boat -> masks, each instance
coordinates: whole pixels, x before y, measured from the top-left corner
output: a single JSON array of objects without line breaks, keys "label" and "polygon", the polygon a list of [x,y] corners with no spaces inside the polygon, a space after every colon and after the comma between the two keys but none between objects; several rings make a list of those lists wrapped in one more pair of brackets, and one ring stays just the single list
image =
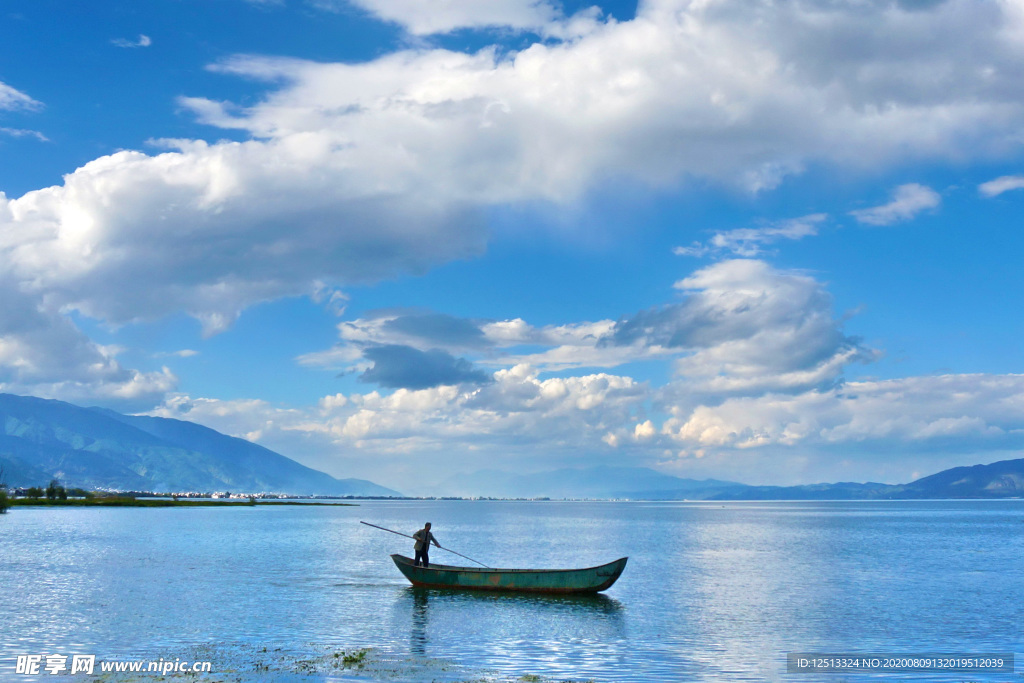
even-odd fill
[{"label": "boat", "polygon": [[413,559],[394,553],[391,558],[402,573],[415,587],[544,593],[594,593],[606,590],[614,584],[624,570],[628,558],[624,557],[604,565],[580,569],[500,569],[451,566],[430,563],[429,567],[415,566]]}]

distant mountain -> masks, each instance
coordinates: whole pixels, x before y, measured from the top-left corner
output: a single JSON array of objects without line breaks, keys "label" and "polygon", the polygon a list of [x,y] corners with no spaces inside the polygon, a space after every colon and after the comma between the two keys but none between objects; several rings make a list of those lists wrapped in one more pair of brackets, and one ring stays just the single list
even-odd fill
[{"label": "distant mountain", "polygon": [[953,468],[904,484],[891,485],[878,483],[850,483],[820,484],[784,487],[768,486],[750,486],[740,490],[711,495],[712,500],[796,500],[805,499],[826,500],[905,499],[1007,498],[1024,496],[1024,459],[1015,459],[988,464]]},{"label": "distant mountain", "polygon": [[900,498],[999,498],[1024,496],[1024,459],[1014,459],[983,465],[952,468],[917,480],[900,488]]},{"label": "distant mountain", "polygon": [[106,409],[84,408],[58,401],[0,393],[0,464],[4,469],[7,483],[13,486],[44,485],[54,477],[67,486],[126,490],[272,492],[293,494],[399,496],[397,492],[361,479],[339,480],[244,439],[230,437],[195,423],[163,418],[127,416]]},{"label": "distant mountain", "polygon": [[570,468],[530,474],[517,474],[493,470],[483,470],[468,474],[456,474],[435,487],[443,495],[521,498],[557,498],[648,499],[701,499],[725,492],[747,488],[742,484],[711,479],[703,480],[683,479],[641,467],[598,467],[574,469]]},{"label": "distant mountain", "polygon": [[707,498],[710,500],[860,500],[902,498],[898,493],[901,486],[876,483],[864,483],[842,482],[840,483],[824,483],[783,487],[784,486],[747,486],[739,489],[713,494]]},{"label": "distant mountain", "polygon": [[605,467],[566,469],[530,474],[519,474],[490,470],[452,476],[436,488],[447,495],[528,498],[546,497],[558,499],[565,498],[673,500],[844,500],[985,498],[1024,497],[1024,458],[989,464],[954,468],[904,484],[839,482],[791,486],[754,486],[712,479],[700,480],[678,478],[645,468]]}]

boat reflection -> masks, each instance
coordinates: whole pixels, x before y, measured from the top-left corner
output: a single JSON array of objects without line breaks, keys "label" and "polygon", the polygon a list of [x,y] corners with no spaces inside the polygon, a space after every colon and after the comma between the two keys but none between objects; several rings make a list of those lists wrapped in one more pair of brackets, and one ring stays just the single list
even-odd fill
[{"label": "boat reflection", "polygon": [[417,588],[410,586],[397,590],[392,612],[396,623],[405,621],[408,625],[410,653],[416,656],[429,656],[430,644],[450,643],[454,632],[464,632],[469,640],[486,632],[496,635],[505,631],[510,636],[521,637],[523,627],[527,627],[540,639],[545,632],[552,641],[574,634],[587,638],[612,639],[626,638],[626,610],[621,602],[604,594],[564,595]]},{"label": "boat reflection", "polygon": [[590,614],[599,613],[607,616],[619,613],[624,608],[619,601],[602,593],[588,594],[527,593],[505,591],[491,591],[455,589],[421,588],[412,586],[402,588],[402,598],[417,605],[421,602],[424,606],[432,599],[437,601],[456,604],[460,602],[475,604],[495,603],[505,606],[548,606],[552,609],[560,608],[566,610]]}]

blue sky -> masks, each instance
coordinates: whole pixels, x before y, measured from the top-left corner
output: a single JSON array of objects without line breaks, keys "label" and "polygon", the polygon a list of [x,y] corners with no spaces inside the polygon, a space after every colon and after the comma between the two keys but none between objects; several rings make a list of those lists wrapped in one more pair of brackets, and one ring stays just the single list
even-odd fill
[{"label": "blue sky", "polygon": [[426,493],[452,473],[486,469],[526,471],[601,464],[651,467],[679,476],[780,484],[835,480],[901,482],[951,466],[1019,457],[1024,439],[1021,206],[1024,201],[1024,8],[1010,0],[977,5],[964,0],[874,2],[699,0],[559,4],[542,0],[161,0],[76,7],[36,0],[5,2],[0,59],[0,390],[196,421],[265,445],[334,475],[363,477],[411,493]]}]

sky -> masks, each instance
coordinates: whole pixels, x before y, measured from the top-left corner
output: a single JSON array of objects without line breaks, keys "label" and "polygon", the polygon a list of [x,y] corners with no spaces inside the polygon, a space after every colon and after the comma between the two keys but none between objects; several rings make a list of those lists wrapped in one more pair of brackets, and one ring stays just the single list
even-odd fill
[{"label": "sky", "polygon": [[905,482],[946,468],[1021,457],[1024,450],[1024,237],[1024,0],[656,0],[592,3],[531,0],[160,0],[78,4],[51,0],[7,0],[0,27],[0,391],[197,422],[255,442],[338,477],[360,477],[409,493],[428,494],[451,475],[484,470],[528,472],[601,465],[652,468],[674,476],[784,485],[828,481]]}]

